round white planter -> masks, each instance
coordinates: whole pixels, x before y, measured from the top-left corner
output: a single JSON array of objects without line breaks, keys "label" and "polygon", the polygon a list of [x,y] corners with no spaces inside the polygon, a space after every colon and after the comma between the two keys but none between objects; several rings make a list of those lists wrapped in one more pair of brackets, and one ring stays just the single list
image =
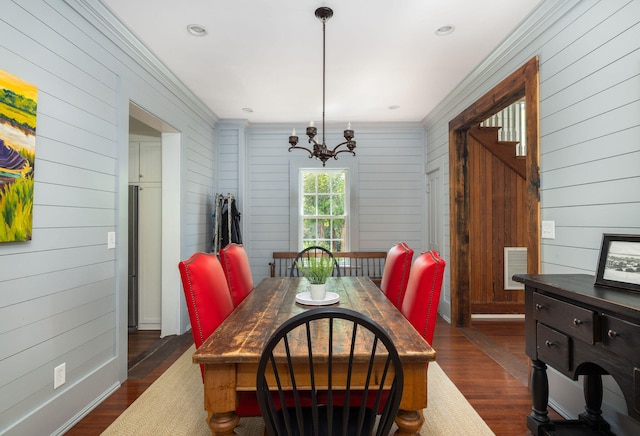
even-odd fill
[{"label": "round white planter", "polygon": [[312,300],[324,300],[326,296],[326,284],[310,284],[310,295]]}]

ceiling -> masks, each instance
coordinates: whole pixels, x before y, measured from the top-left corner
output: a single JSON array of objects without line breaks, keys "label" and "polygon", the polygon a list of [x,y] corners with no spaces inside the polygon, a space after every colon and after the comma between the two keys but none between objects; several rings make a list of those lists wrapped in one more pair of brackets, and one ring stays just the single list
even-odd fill
[{"label": "ceiling", "polygon": [[[322,24],[313,14],[318,6],[328,6],[334,10],[334,16],[326,23],[326,121],[351,122],[356,130],[358,122],[419,122],[499,44],[542,0],[353,0],[313,2],[297,0],[102,0],[157,57],[221,119],[246,119],[251,122],[290,123],[301,130],[312,119],[318,125],[322,117]],[[207,29],[206,36],[193,36],[186,30],[189,24],[199,24]],[[436,29],[446,25],[455,25],[455,31],[447,36],[436,36]]]}]

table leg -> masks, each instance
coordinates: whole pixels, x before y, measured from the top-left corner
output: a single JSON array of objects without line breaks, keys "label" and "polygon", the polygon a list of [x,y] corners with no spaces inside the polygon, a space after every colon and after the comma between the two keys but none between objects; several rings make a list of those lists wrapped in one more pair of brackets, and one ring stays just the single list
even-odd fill
[{"label": "table leg", "polygon": [[232,411],[233,412],[217,413],[211,414],[208,422],[212,435],[217,436],[233,436],[235,428],[239,422],[240,418],[236,413]]},{"label": "table leg", "polygon": [[609,424],[603,419],[601,408],[603,392],[602,378],[600,374],[587,374],[583,376],[584,378],[583,383],[585,402],[585,412],[579,415],[579,418],[587,422],[591,428],[596,429],[603,433],[607,433],[610,428]]},{"label": "table leg", "polygon": [[539,436],[544,434],[544,426],[550,423],[547,410],[549,393],[547,373],[546,372],[547,365],[540,360],[532,359],[531,387],[532,403],[532,413],[527,416],[527,426],[530,432],[535,436]]},{"label": "table leg", "polygon": [[398,429],[395,434],[397,436],[414,436],[419,435],[422,426],[424,422],[424,418],[422,410],[417,410],[409,411],[400,409],[396,417],[395,421],[398,427]]}]

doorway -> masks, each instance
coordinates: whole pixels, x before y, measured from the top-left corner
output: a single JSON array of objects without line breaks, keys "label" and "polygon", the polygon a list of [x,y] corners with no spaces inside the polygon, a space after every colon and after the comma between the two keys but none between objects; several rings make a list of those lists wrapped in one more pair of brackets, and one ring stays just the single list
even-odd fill
[{"label": "doorway", "polygon": [[161,324],[161,298],[162,284],[161,277],[162,261],[161,257],[162,247],[162,152],[161,133],[131,116],[129,124],[129,167],[128,216],[129,230],[128,253],[128,315],[130,332],[139,330],[158,331],[158,338]]},{"label": "doorway", "polygon": [[[444,253],[444,219],[445,214],[444,207],[444,182],[445,164],[444,157],[440,157],[428,163],[425,168],[426,176],[426,193],[427,217],[426,224],[427,246],[425,250],[434,250],[441,255]],[[450,300],[443,291],[440,296],[439,306],[441,313],[450,313]]]},{"label": "doorway", "polygon": [[183,318],[181,302],[181,289],[179,272],[176,266],[180,260],[181,234],[180,230],[181,198],[181,135],[177,130],[134,103],[130,101],[129,108],[129,135],[155,136],[159,138],[160,144],[160,154],[156,156],[155,160],[160,161],[160,171],[157,176],[161,181],[161,187],[156,195],[157,203],[161,204],[159,213],[161,217],[159,225],[159,256],[160,260],[159,273],[159,301],[160,307],[158,328],[160,337],[179,334]]},{"label": "doorway", "polygon": [[444,195],[443,191],[444,187],[443,175],[444,173],[444,159],[440,158],[427,164],[426,168],[427,182],[426,186],[428,214],[428,222],[427,235],[428,249],[436,250],[439,253],[443,253],[444,226],[443,217],[445,216],[443,203]]},{"label": "doorway", "polygon": [[[538,99],[538,60],[536,56],[517,70],[455,118],[449,124],[450,212],[451,243],[450,262],[451,314],[453,324],[458,327],[467,327],[471,325],[472,303],[472,288],[485,272],[487,265],[502,264],[502,253],[493,245],[495,229],[491,213],[502,214],[501,222],[506,225],[516,219],[519,230],[512,230],[511,235],[502,239],[501,244],[514,244],[508,238],[513,238],[516,244],[526,247],[527,252],[526,269],[528,274],[539,272],[540,230],[539,192]],[[478,130],[480,123],[523,97],[526,105],[526,135],[527,151],[522,163],[510,172],[502,168],[509,165],[491,163],[494,158],[484,152],[485,146]],[[517,185],[510,201],[496,207],[495,199],[504,198],[500,190],[505,190],[513,184]],[[496,282],[495,275],[491,274],[485,281],[494,287],[486,292],[493,293],[501,284]],[[522,182],[509,182],[515,179],[512,172],[521,173]],[[511,216],[504,218],[506,212],[514,212]],[[483,202],[489,205],[483,210]]]}]

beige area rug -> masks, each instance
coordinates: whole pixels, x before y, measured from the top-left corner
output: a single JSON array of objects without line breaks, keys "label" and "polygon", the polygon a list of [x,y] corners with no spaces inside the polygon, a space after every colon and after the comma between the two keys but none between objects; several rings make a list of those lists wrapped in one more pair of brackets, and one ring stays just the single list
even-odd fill
[{"label": "beige area rug", "polygon": [[[194,349],[193,345],[155,382],[108,428],[101,434],[106,435],[169,435],[173,436],[182,435],[188,436],[199,435],[205,436],[211,434],[206,423],[206,413],[203,409],[203,385],[198,365],[192,364],[191,359]],[[494,434],[438,365],[434,362],[429,365],[428,388],[428,408],[424,410],[425,421],[420,435],[490,435]],[[236,429],[236,434],[262,436],[263,424],[261,418],[243,418]],[[392,434],[397,430],[394,423]]]}]

